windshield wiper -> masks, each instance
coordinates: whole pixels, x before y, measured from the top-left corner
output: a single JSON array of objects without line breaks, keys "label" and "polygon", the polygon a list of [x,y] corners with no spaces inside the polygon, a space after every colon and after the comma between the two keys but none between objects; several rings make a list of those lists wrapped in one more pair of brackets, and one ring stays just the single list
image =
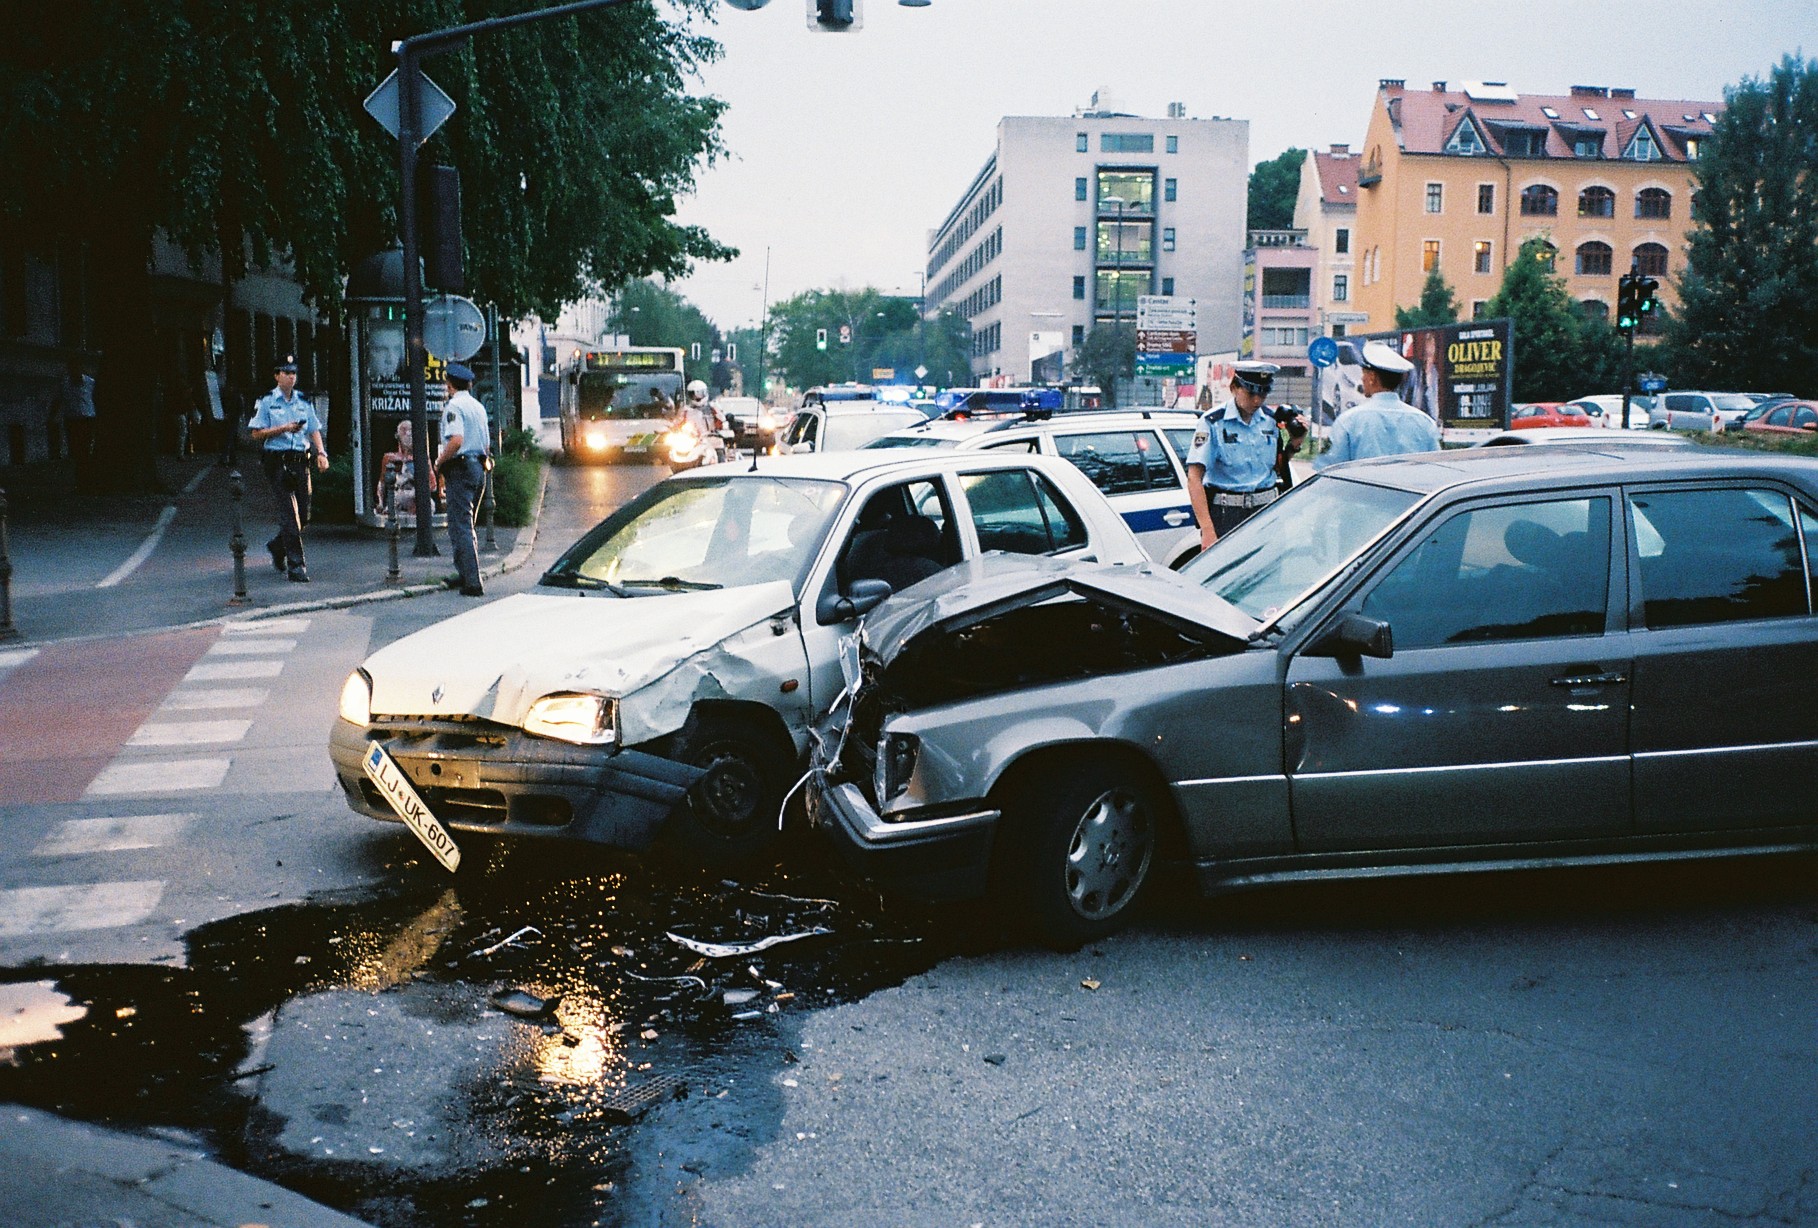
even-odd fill
[{"label": "windshield wiper", "polygon": [[579,573],[559,573],[551,572],[545,574],[539,581],[540,585],[591,590],[602,590],[607,591],[620,598],[630,598],[630,593],[621,585]]},{"label": "windshield wiper", "polygon": [[673,591],[706,591],[722,589],[724,584],[690,581],[673,576],[668,576],[658,579],[626,579],[619,582],[624,587],[650,587],[667,589]]}]

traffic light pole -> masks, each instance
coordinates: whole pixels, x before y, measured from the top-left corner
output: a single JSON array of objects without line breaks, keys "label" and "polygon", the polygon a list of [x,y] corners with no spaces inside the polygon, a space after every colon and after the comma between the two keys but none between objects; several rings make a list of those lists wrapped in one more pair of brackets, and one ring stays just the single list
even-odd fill
[{"label": "traffic light pole", "polygon": [[416,194],[417,154],[421,138],[420,60],[461,47],[476,35],[629,3],[637,0],[577,0],[573,3],[461,25],[406,38],[397,43],[399,94],[400,239],[403,252],[403,282],[411,418],[414,434],[412,458],[417,504],[414,556],[431,557],[437,554],[431,522],[432,506],[426,377],[425,312],[422,294]]}]

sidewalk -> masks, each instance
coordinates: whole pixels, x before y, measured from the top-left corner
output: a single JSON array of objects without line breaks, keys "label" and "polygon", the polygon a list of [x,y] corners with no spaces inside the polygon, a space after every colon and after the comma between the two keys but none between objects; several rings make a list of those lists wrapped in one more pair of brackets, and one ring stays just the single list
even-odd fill
[{"label": "sidewalk", "polygon": [[[13,638],[0,643],[0,651],[64,640],[103,637],[203,623],[211,620],[342,606],[434,592],[454,570],[445,529],[435,531],[438,556],[414,557],[414,528],[399,532],[399,583],[388,584],[389,544],[384,532],[355,525],[312,524],[304,531],[310,583],[294,583],[273,569],[265,544],[277,527],[275,505],[254,457],[242,455],[242,512],[247,605],[233,605],[234,571],[231,549],[234,511],[229,469],[208,458],[159,457],[160,476],[171,494],[163,496],[75,495],[62,466],[38,465],[0,471],[0,489],[8,492]],[[527,558],[536,533],[535,523],[524,528],[496,528],[494,550],[485,549],[485,528],[480,529],[482,573],[489,578],[514,568]]]},{"label": "sidewalk", "polygon": [[159,1139],[133,1136],[64,1120],[20,1105],[0,1106],[0,1205],[6,1206],[5,1222],[18,1228],[51,1228],[83,1224],[129,1224],[147,1228],[182,1225],[215,1228],[363,1228],[363,1224],[286,1189],[211,1161],[195,1149]]}]

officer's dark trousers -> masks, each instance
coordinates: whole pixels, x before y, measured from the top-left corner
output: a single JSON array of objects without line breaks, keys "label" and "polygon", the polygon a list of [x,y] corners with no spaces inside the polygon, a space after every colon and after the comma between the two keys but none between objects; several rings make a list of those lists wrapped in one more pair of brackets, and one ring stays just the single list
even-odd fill
[{"label": "officer's dark trousers", "polygon": [[312,489],[310,459],[307,452],[268,450],[262,452],[263,469],[278,505],[279,529],[267,547],[283,553],[291,570],[305,568],[302,528],[310,520]]},{"label": "officer's dark trousers", "polygon": [[1260,508],[1243,507],[1224,505],[1214,502],[1208,507],[1214,530],[1221,538],[1253,515]]},{"label": "officer's dark trousers", "polygon": [[475,528],[477,511],[487,476],[482,459],[475,455],[463,455],[450,462],[444,472],[448,529],[454,562],[464,590],[481,588]]}]

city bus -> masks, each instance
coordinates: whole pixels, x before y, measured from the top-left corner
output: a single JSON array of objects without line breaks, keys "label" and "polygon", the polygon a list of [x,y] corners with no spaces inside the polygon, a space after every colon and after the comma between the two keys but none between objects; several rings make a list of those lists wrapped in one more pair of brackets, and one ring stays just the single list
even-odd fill
[{"label": "city bus", "polygon": [[561,374],[560,431],[564,455],[572,460],[591,461],[658,458],[660,438],[670,428],[669,414],[684,398],[683,350],[669,347],[629,346],[619,348],[574,350],[568,359]]}]

